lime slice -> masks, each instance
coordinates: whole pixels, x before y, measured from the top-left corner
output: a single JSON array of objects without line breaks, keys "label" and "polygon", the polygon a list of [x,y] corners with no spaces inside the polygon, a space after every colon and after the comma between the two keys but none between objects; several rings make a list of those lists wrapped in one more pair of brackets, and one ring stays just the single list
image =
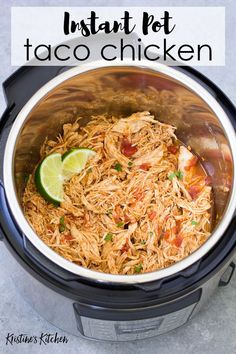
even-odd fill
[{"label": "lime slice", "polygon": [[47,156],[39,165],[36,170],[35,175],[35,183],[39,193],[43,196],[46,200],[58,205],[63,201],[63,186],[62,165],[62,161],[61,154],[57,153],[52,154]]},{"label": "lime slice", "polygon": [[79,147],[81,148],[76,148],[72,149],[65,153],[62,157],[62,171],[63,177],[65,180],[69,180],[73,175],[80,173],[85,166],[89,158],[90,158],[96,154],[93,150],[92,150],[88,148]]}]

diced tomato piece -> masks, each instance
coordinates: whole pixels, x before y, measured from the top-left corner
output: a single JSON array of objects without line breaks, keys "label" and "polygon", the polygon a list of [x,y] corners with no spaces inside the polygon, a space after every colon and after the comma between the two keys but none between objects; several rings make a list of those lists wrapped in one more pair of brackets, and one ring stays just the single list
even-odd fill
[{"label": "diced tomato piece", "polygon": [[178,221],[177,219],[176,224],[172,229],[172,232],[176,235],[180,232],[181,226],[181,221]]},{"label": "diced tomato piece", "polygon": [[122,213],[122,209],[120,205],[116,205],[115,208],[115,212],[120,215]]},{"label": "diced tomato piece", "polygon": [[121,251],[122,253],[127,252],[128,252],[129,248],[127,245],[124,245],[121,249]]},{"label": "diced tomato piece", "polygon": [[180,247],[182,243],[183,239],[182,237],[178,236],[173,240],[173,244],[177,247]]},{"label": "diced tomato piece", "polygon": [[152,221],[153,221],[156,216],[157,213],[155,211],[151,211],[153,212],[148,213],[149,220]]},{"label": "diced tomato piece", "polygon": [[113,217],[116,224],[122,221],[121,220],[121,219],[117,214],[113,213]]},{"label": "diced tomato piece", "polygon": [[130,220],[129,216],[125,213],[124,214],[124,219],[125,223],[129,223],[130,221]]},{"label": "diced tomato piece", "polygon": [[175,145],[170,145],[172,146],[168,146],[167,148],[170,153],[175,154],[178,152],[179,148],[179,147]]},{"label": "diced tomato piece", "polygon": [[189,164],[191,167],[196,165],[198,161],[198,157],[197,156],[193,156],[193,157],[189,162]]},{"label": "diced tomato piece", "polygon": [[145,171],[146,171],[151,167],[150,164],[146,163],[144,163],[140,165],[139,168]]},{"label": "diced tomato piece", "polygon": [[123,213],[122,209],[120,205],[116,205],[113,213],[113,217],[116,223],[120,223],[118,222],[122,221],[122,217]]},{"label": "diced tomato piece", "polygon": [[143,199],[144,197],[144,193],[141,189],[137,188],[134,193],[134,198],[139,201]]},{"label": "diced tomato piece", "polygon": [[65,240],[66,240],[70,241],[73,240],[73,236],[70,234],[64,236]]},{"label": "diced tomato piece", "polygon": [[175,226],[172,228],[172,232],[175,234],[179,233],[178,232],[178,230],[177,226]]},{"label": "diced tomato piece", "polygon": [[179,231],[181,229],[182,225],[182,221],[181,220],[177,220],[176,223],[177,227],[178,225]]},{"label": "diced tomato piece", "polygon": [[191,167],[195,166],[198,160],[198,157],[197,156],[193,156],[191,160],[188,162],[188,166],[185,167],[185,170],[188,171],[189,171]]},{"label": "diced tomato piece", "polygon": [[197,185],[193,185],[189,187],[188,190],[189,193],[193,200],[194,199],[195,199],[201,191],[201,187]]},{"label": "diced tomato piece", "polygon": [[122,253],[127,252],[128,252],[129,248],[130,248],[129,243],[127,238],[126,241],[126,242],[121,249],[121,251]]},{"label": "diced tomato piece", "polygon": [[127,157],[131,157],[133,155],[138,151],[137,147],[132,145],[132,144],[127,138],[123,138],[121,144],[121,150],[122,154],[123,154]]},{"label": "diced tomato piece", "polygon": [[170,235],[170,230],[169,232],[168,230],[164,232],[163,236],[165,239],[169,239]]}]

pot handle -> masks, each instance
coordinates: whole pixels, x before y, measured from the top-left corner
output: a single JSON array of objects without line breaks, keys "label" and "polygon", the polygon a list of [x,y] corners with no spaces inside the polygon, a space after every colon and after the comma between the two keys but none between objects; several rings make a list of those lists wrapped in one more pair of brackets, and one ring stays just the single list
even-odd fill
[{"label": "pot handle", "polygon": [[0,241],[3,241],[5,237],[5,232],[3,227],[4,223],[4,217],[2,216],[4,209],[5,192],[3,184],[1,180],[0,181],[0,208],[1,212],[0,213]]},{"label": "pot handle", "polygon": [[230,282],[234,273],[236,266],[234,262],[232,261],[229,265],[225,272],[221,278],[218,285],[219,287],[223,287],[227,286]]},{"label": "pot handle", "polygon": [[[4,185],[0,178],[0,240],[6,241],[6,244],[11,244],[11,248],[15,248],[16,244],[21,245],[22,245],[22,238],[20,234],[15,225],[14,220],[9,210],[9,209],[6,197]],[[7,236],[8,234],[13,236],[15,237],[11,237],[11,241],[9,241]]]},{"label": "pot handle", "polygon": [[30,98],[45,84],[59,74],[64,71],[68,70],[70,67],[52,66],[44,66],[40,67],[28,66],[23,66],[16,71],[7,79],[2,83],[5,98],[7,106],[1,118],[0,123],[0,131],[2,136],[5,127],[10,127],[14,121],[17,115]]},{"label": "pot handle", "polygon": [[16,105],[17,104],[21,104],[21,106],[26,103],[33,94],[38,90],[46,83],[52,79],[60,73],[64,68],[60,66],[41,66],[37,67],[33,66],[23,66],[17,70],[9,77],[3,82],[3,88],[5,93],[5,97],[8,104],[14,101]]},{"label": "pot handle", "polygon": [[[151,282],[149,283],[135,284],[135,287],[140,289],[146,292],[149,292],[158,290],[162,287],[163,283],[167,281],[167,280],[174,279],[176,276],[176,274],[173,275],[166,279],[161,279],[157,281]],[[200,266],[201,262],[201,259],[195,263],[187,268],[178,273],[178,274],[180,278],[178,279],[184,278],[188,278],[195,274],[198,270]]]},{"label": "pot handle", "polygon": [[4,237],[4,234],[1,223],[0,224],[0,241],[3,241]]}]

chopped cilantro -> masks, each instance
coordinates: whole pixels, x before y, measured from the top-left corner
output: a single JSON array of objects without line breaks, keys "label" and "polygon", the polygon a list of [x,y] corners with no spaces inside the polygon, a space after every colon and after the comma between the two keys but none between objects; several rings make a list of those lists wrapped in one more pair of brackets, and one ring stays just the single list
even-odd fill
[{"label": "chopped cilantro", "polygon": [[180,171],[176,171],[172,173],[168,176],[169,180],[171,180],[172,181],[174,177],[176,177],[181,180],[183,179],[183,173]]},{"label": "chopped cilantro", "polygon": [[145,239],[144,241],[143,239],[141,242],[142,245],[145,245],[146,243]]},{"label": "chopped cilantro", "polygon": [[153,236],[154,233],[151,231],[149,232],[148,233],[149,236]]},{"label": "chopped cilantro", "polygon": [[59,225],[59,229],[60,233],[63,233],[65,230],[65,226],[61,225]]},{"label": "chopped cilantro", "polygon": [[128,167],[129,165],[131,167],[133,164],[132,160],[131,162],[130,160],[128,163]]},{"label": "chopped cilantro", "polygon": [[194,225],[198,225],[199,223],[195,221],[191,221],[191,224]]},{"label": "chopped cilantro", "polygon": [[122,170],[122,165],[120,163],[116,163],[114,167],[116,171],[121,172]]},{"label": "chopped cilantro", "polygon": [[118,227],[123,227],[124,226],[124,222],[119,222],[115,225]]},{"label": "chopped cilantro", "polygon": [[135,267],[135,272],[138,273],[140,273],[143,268],[143,267],[142,263],[137,264],[139,265],[135,265],[134,269]]},{"label": "chopped cilantro", "polygon": [[172,173],[168,176],[169,180],[171,180],[172,181],[175,176],[176,176],[174,172]]},{"label": "chopped cilantro", "polygon": [[60,224],[64,226],[65,226],[65,222],[64,217],[63,215],[60,219]]},{"label": "chopped cilantro", "polygon": [[59,229],[60,233],[64,232],[66,228],[64,217],[63,215],[60,219],[59,225]]},{"label": "chopped cilantro", "polygon": [[183,179],[183,173],[181,171],[177,171],[176,173],[176,177],[181,180]]},{"label": "chopped cilantro", "polygon": [[105,237],[105,241],[112,241],[113,235],[112,233],[107,233]]}]

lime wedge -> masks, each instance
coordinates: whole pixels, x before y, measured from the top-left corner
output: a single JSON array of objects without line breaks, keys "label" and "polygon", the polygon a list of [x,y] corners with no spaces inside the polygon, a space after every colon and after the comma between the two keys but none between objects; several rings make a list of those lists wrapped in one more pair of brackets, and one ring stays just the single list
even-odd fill
[{"label": "lime wedge", "polygon": [[86,164],[88,159],[96,154],[94,151],[88,148],[75,148],[68,151],[62,156],[58,153],[54,153],[46,157],[39,165],[36,170],[35,175],[35,183],[38,191],[44,198],[44,199],[57,205],[59,205],[63,200],[63,183],[68,180],[74,175],[79,173],[84,168]]},{"label": "lime wedge", "polygon": [[72,149],[65,153],[62,157],[62,173],[64,180],[68,180],[74,175],[80,173],[85,166],[89,158],[90,158],[96,154],[93,150],[87,148],[79,147],[81,148],[76,148]]},{"label": "lime wedge", "polygon": [[58,205],[63,201],[63,186],[62,165],[62,161],[61,154],[57,153],[52,154],[47,156],[39,165],[36,170],[35,175],[35,183],[38,191],[46,200]]}]

